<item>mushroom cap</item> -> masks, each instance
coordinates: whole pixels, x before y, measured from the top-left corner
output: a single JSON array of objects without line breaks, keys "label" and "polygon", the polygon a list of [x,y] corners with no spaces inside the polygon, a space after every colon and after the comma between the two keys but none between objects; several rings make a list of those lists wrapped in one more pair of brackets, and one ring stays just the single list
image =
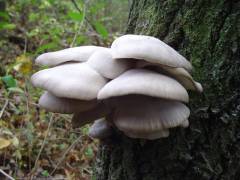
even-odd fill
[{"label": "mushroom cap", "polygon": [[64,98],[57,97],[46,91],[40,98],[39,101],[39,106],[42,108],[47,110],[47,111],[59,113],[68,114],[84,111],[85,111],[94,107],[97,106],[97,100],[95,100],[87,101],[74,99]]},{"label": "mushroom cap", "polygon": [[104,48],[106,49],[102,49],[95,52],[91,55],[87,63],[88,64],[93,68],[100,74],[104,77],[109,79],[113,79],[115,78],[131,67],[131,62],[130,62],[126,60],[125,61],[123,60],[120,61],[112,58],[112,54],[110,49]]},{"label": "mushroom cap", "polygon": [[192,69],[191,63],[185,59],[185,58],[172,48],[162,41],[156,38],[148,36],[140,35],[133,35],[129,34],[131,35],[125,35],[118,38],[113,42],[111,48],[113,52],[113,58],[119,59],[123,58],[127,58],[142,59],[152,63],[160,64],[172,67],[180,67],[184,68],[189,71]]},{"label": "mushroom cap", "polygon": [[141,133],[127,132],[127,131],[123,133],[127,136],[131,138],[138,138],[143,139],[154,140],[156,139],[168,137],[170,133],[168,129],[164,129],[160,130],[156,132]]},{"label": "mushroom cap", "polygon": [[45,53],[37,57],[35,61],[36,64],[50,66],[55,66],[66,62],[73,61],[82,62],[87,61],[91,54],[98,50],[102,49],[106,49],[104,47],[92,46],[82,46],[80,47],[68,48],[63,50],[59,50],[59,51]]},{"label": "mushroom cap", "polygon": [[112,133],[112,128],[109,123],[110,122],[108,122],[104,119],[100,119],[95,121],[94,122],[92,125],[89,130],[89,136],[93,137],[94,138],[103,139],[109,137]]},{"label": "mushroom cap", "polygon": [[80,127],[88,123],[90,123],[96,120],[104,117],[110,114],[111,109],[103,103],[100,103],[95,107],[86,111],[81,112],[77,113],[75,113],[72,119],[72,123],[73,127]]},{"label": "mushroom cap", "polygon": [[196,91],[200,93],[203,91],[202,85],[199,83],[193,80],[192,76],[183,68],[177,68],[165,67],[167,66],[163,67],[162,65],[162,69],[164,69],[168,74],[170,76],[176,79],[177,80],[187,89]]},{"label": "mushroom cap", "polygon": [[39,71],[33,75],[31,79],[32,83],[35,87],[39,87],[44,89],[48,91],[52,94],[58,97],[62,97],[75,99],[86,100],[91,100],[96,99],[98,92],[108,81],[85,63],[70,63],[61,65],[51,68]]},{"label": "mushroom cap", "polygon": [[187,128],[189,126],[189,122],[188,119],[184,121],[183,122],[180,126],[184,128]]},{"label": "mushroom cap", "polygon": [[98,99],[104,99],[112,97],[121,96],[131,94],[138,94],[151,96],[165,99],[176,100],[186,102],[189,100],[188,94],[184,87],[178,82],[176,80],[164,75],[149,70],[143,69],[131,69],[120,75],[120,76],[106,84],[98,93]]},{"label": "mushroom cap", "polygon": [[187,106],[177,101],[173,101],[156,98],[145,96],[129,96],[125,97],[122,97],[115,100],[118,104],[115,103],[116,107],[114,111],[113,121],[117,128],[125,132],[141,133],[158,132],[159,130],[171,128],[181,125],[190,115],[190,111]]},{"label": "mushroom cap", "polygon": [[139,61],[136,63],[136,67],[138,68],[142,68],[149,67],[153,69],[154,70],[158,71],[158,72],[169,76],[175,79],[179,82],[187,89],[196,91],[200,93],[203,91],[202,85],[199,83],[193,80],[192,76],[190,75],[188,71],[187,71],[183,68],[177,68],[161,65],[157,64],[149,63],[145,61]]}]

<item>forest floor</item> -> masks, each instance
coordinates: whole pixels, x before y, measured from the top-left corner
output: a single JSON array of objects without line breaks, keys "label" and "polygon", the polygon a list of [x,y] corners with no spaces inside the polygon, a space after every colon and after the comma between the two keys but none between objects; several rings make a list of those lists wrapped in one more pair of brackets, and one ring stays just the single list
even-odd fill
[{"label": "forest floor", "polygon": [[71,115],[53,114],[38,108],[37,103],[42,91],[33,87],[30,82],[30,78],[33,73],[41,68],[33,64],[35,58],[40,54],[48,51],[52,51],[64,48],[86,44],[91,44],[107,46],[109,41],[122,29],[121,24],[127,19],[127,13],[121,16],[116,17],[118,21],[113,21],[114,15],[107,11],[115,6],[119,7],[118,11],[123,12],[122,7],[127,12],[127,0],[122,3],[115,1],[110,5],[104,1],[92,2],[88,4],[78,1],[65,1],[45,0],[40,2],[32,0],[21,1],[11,0],[0,11],[0,179],[8,176],[18,179],[36,179],[40,178],[55,179],[76,179],[87,180],[92,178],[94,161],[98,145],[98,141],[93,139],[87,135],[89,125],[79,128],[73,129],[71,123]]}]

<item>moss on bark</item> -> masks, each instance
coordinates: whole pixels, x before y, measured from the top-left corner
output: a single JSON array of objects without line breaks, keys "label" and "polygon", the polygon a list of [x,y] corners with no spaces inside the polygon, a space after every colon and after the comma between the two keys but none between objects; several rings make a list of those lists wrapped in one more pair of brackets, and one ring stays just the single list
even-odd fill
[{"label": "moss on bark", "polygon": [[240,52],[239,48],[240,40],[240,3],[236,0],[214,0],[210,1],[200,0],[133,0],[130,11],[127,32],[128,33],[151,35],[160,39],[172,46],[191,61],[194,66],[193,77],[203,84],[204,92],[201,96],[190,92],[191,99],[190,106],[192,113],[190,119],[190,127],[186,129],[177,128],[172,130],[169,138],[152,141],[142,141],[130,139],[117,132],[110,142],[101,144],[100,150],[97,160],[95,178],[99,180],[153,180],[164,179],[168,180],[175,179],[227,179],[232,180],[240,178],[240,58]]}]

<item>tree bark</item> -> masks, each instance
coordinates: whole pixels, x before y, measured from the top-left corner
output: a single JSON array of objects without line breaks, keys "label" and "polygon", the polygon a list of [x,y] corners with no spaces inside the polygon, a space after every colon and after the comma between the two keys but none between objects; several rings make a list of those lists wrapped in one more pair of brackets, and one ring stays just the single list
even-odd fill
[{"label": "tree bark", "polygon": [[6,5],[4,0],[0,0],[0,11],[5,11]]},{"label": "tree bark", "polygon": [[240,52],[239,48],[240,40],[240,22],[240,2],[235,0],[133,0],[130,10],[128,23],[128,27],[126,33],[141,34],[154,36],[162,40],[179,51],[184,56],[191,61],[194,67],[193,77],[203,84],[204,90],[203,94],[190,93],[191,102],[188,106],[191,108],[190,127],[186,129],[176,128],[171,130],[170,137],[152,141],[146,141],[130,139],[118,132],[107,142],[102,142],[96,160],[95,179],[100,180],[155,180],[164,179],[168,180],[191,179],[211,180],[228,179],[230,180],[239,179],[240,175],[240,58]]}]

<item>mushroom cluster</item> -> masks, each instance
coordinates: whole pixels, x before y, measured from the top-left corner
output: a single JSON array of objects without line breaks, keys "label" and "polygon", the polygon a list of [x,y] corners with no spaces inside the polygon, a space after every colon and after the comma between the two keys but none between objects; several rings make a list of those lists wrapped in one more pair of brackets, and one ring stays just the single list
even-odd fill
[{"label": "mushroom cluster", "polygon": [[110,136],[113,128],[117,128],[127,136],[133,138],[152,139],[156,139],[169,136],[169,129],[179,126],[182,127],[188,127],[189,123],[188,119],[190,114],[189,108],[184,104],[189,102],[188,90],[193,90],[198,92],[202,92],[202,87],[200,83],[194,81],[190,73],[192,68],[191,63],[172,48],[160,40],[153,37],[140,35],[125,35],[114,40],[110,48],[91,46],[83,46],[42,54],[36,59],[36,63],[40,65],[50,66],[50,68],[42,70],[34,74],[31,79],[34,86],[45,90],[39,101],[39,106],[51,112],[73,114],[73,125],[78,127],[94,121],[89,131],[90,136],[101,139]]}]

